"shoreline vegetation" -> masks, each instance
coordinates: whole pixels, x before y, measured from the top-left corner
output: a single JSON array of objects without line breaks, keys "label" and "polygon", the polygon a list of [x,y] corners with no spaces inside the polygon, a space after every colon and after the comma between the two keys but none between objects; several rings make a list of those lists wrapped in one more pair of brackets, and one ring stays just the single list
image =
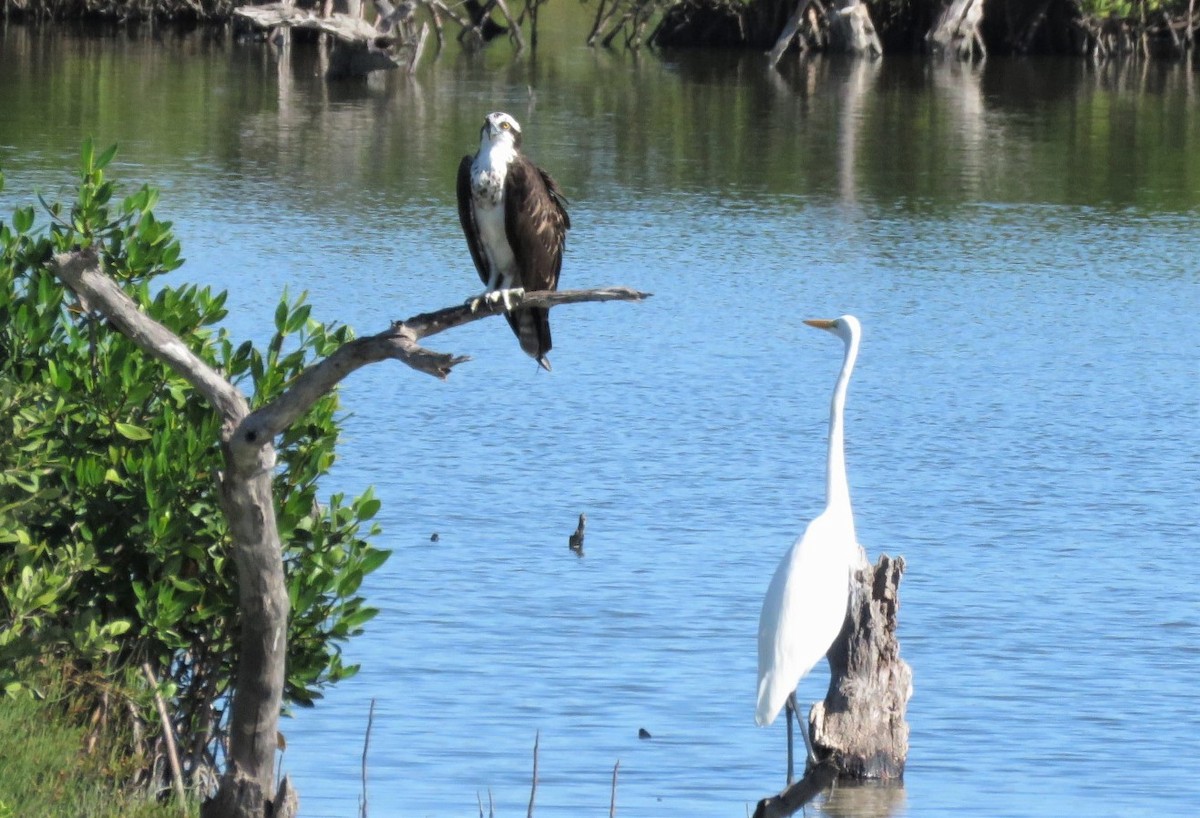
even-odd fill
[{"label": "shoreline vegetation", "polygon": [[23,816],[86,815],[95,818],[194,818],[200,813],[197,799],[160,799],[153,787],[131,786],[130,782],[144,778],[139,767],[145,760],[127,752],[129,737],[123,734],[123,726],[115,720],[93,722],[77,710],[79,703],[68,688],[53,677],[69,672],[63,667],[51,668],[48,664],[29,676],[42,691],[42,696],[0,696],[0,727],[6,736],[36,736],[37,741],[9,741],[0,746],[0,814],[3,818]]},{"label": "shoreline vegetation", "polygon": [[[580,0],[591,31],[579,30],[579,38],[591,46],[609,48],[726,48],[764,51],[774,65],[788,53],[851,52],[875,58],[885,53],[924,53],[972,61],[996,55],[1077,55],[1095,60],[1153,58],[1195,61],[1200,0],[959,0],[588,0]],[[538,11],[548,0],[402,0],[299,0],[263,5],[230,0],[0,0],[4,21],[35,25],[74,25],[91,33],[125,31],[143,26],[205,29],[209,34],[257,37],[278,43],[291,28],[316,30],[370,55],[366,62],[349,59],[338,73],[361,74],[382,68],[414,67],[424,50],[427,36],[435,32],[437,52],[451,46],[474,51],[507,41],[514,52],[538,47]]]}]

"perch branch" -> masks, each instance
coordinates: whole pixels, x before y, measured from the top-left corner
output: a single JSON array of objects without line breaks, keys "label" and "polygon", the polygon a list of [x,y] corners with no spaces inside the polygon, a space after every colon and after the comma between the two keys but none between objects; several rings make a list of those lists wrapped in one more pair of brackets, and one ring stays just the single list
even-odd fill
[{"label": "perch branch", "polygon": [[[246,418],[241,430],[248,440],[268,440],[284,430],[343,379],[362,366],[388,359],[398,360],[419,371],[444,379],[454,366],[470,358],[431,351],[416,343],[421,339],[504,311],[500,303],[482,302],[475,311],[465,304],[425,313],[394,323],[389,329],[375,335],[349,341],[326,358],[310,367],[298,376],[287,391]],[[616,300],[633,301],[645,299],[649,295],[623,286],[602,289],[528,292],[516,299],[518,305],[550,308],[564,304]]]}]

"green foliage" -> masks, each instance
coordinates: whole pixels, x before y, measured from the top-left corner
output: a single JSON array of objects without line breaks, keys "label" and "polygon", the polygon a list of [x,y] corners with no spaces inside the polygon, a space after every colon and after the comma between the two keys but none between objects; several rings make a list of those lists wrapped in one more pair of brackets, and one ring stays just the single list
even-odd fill
[{"label": "green foliage", "polygon": [[[82,305],[45,267],[51,254],[82,246],[98,247],[106,270],[147,313],[176,333],[192,351],[262,403],[279,394],[306,367],[350,338],[349,329],[316,322],[303,298],[279,301],[274,334],[262,352],[249,342],[236,345],[220,327],[226,296],[198,286],[150,283],[183,263],[170,223],[153,216],[158,193],[148,186],[119,201],[104,172],[116,149],[96,154],[90,142],[83,147],[78,197],[71,206],[42,202],[50,222],[38,228],[34,207],[18,208],[9,224],[0,223],[0,591],[0,689],[12,694],[28,687],[29,662],[54,654],[79,670],[79,679],[114,678],[149,661],[171,703],[183,747],[197,734],[207,737],[205,758],[191,758],[193,767],[210,762],[236,676],[238,615],[235,572],[215,475],[222,469],[220,419],[189,384]],[[334,463],[339,428],[337,395],[329,394],[279,440],[275,496],[293,609],[289,625],[287,701],[309,705],[324,688],[357,670],[341,663],[341,648],[376,612],[357,595],[360,584],[388,555],[367,542],[379,529],[370,522],[380,505],[370,491],[350,501],[337,494],[323,507],[318,501],[318,482]]]}]

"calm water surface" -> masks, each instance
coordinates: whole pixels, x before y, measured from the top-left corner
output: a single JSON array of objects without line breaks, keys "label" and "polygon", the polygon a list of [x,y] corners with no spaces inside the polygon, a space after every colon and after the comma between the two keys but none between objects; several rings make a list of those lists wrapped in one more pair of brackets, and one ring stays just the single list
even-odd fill
[{"label": "calm water surface", "polygon": [[[81,40],[7,29],[0,37],[0,161],[9,179],[0,206],[66,194],[81,137],[121,143],[117,176],[163,187],[159,216],[174,220],[189,261],[176,276],[228,288],[234,334],[262,338],[281,290],[307,290],[319,316],[374,333],[391,320],[458,301],[479,290],[456,220],[452,176],[487,110],[508,109],[524,123],[527,150],[558,177],[573,204],[564,286],[627,284],[656,293],[648,303],[574,306],[554,311],[554,374],[539,374],[501,321],[485,321],[432,339],[431,347],[473,356],[444,384],[395,365],[376,365],[346,382],[347,433],[329,493],[376,487],[390,560],[365,589],[382,614],[346,652],[362,673],[286,723],[284,767],[298,781],[304,816],[356,816],[368,702],[378,700],[368,762],[371,816],[477,815],[477,793],[508,817],[526,810],[534,736],[540,731],[538,816],[606,815],[613,766],[619,759],[618,816],[740,816],[783,782],[784,727],[754,727],[755,631],[762,594],[780,556],[822,504],[826,417],[841,346],[799,319],[855,312],[867,333],[847,405],[849,471],[860,537],[869,554],[903,554],[901,649],[914,670],[909,767],[902,791],[840,790],[809,815],[1184,816],[1200,807],[1200,610],[1191,560],[1200,532],[1200,116],[1195,77],[1172,65],[1098,70],[1079,62],[992,61],[982,71],[888,58],[875,66],[832,60],[767,73],[758,57],[605,54],[569,45],[511,62],[503,45],[479,60],[451,51],[416,74],[348,88],[326,86],[304,50],[281,62],[259,47],[200,41]],[[581,510],[589,515],[585,558],[565,546]],[[828,678],[823,666],[800,686],[802,700],[819,699]]]}]

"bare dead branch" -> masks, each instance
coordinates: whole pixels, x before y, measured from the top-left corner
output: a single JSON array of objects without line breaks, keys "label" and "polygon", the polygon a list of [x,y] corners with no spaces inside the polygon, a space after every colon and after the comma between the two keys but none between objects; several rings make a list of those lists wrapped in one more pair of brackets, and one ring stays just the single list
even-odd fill
[{"label": "bare dead branch", "polygon": [[208,400],[227,422],[235,423],[250,411],[245,397],[222,376],[189,350],[174,333],[142,312],[135,303],[112,278],[103,272],[97,249],[93,247],[55,255],[51,262],[51,271],[79,296],[83,309],[99,311],[142,350],[158,358],[191,384]]},{"label": "bare dead branch", "polygon": [[[484,301],[475,308],[460,305],[397,322],[382,333],[348,342],[301,373],[286,392],[252,414],[242,392],[196,355],[177,335],[147,315],[103,270],[98,250],[92,247],[53,256],[49,270],[75,292],[84,310],[102,315],[146,353],[160,360],[191,384],[223,418],[221,437],[226,469],[219,478],[221,504],[229,525],[238,579],[238,598],[242,624],[238,673],[230,713],[227,765],[215,794],[202,805],[202,818],[246,818],[263,814],[263,806],[278,818],[291,818],[298,811],[298,799],[285,776],[270,802],[275,777],[271,762],[278,743],[278,719],[284,687],[284,665],[289,601],[281,556],[282,548],[274,511],[272,477],[275,464],[274,439],[350,373],[367,364],[392,358],[442,379],[467,357],[429,351],[418,344],[422,338],[504,311],[501,304]],[[616,300],[643,300],[648,294],[625,288],[529,293],[517,298],[518,305],[552,308],[561,304]],[[173,739],[161,699],[159,705],[168,743]],[[364,812],[367,745],[364,741]],[[534,794],[536,790],[537,743],[535,739]],[[177,756],[171,747],[173,768],[178,768]]]},{"label": "bare dead branch", "polygon": [[[503,306],[498,302],[481,302],[476,310],[465,304],[446,308],[428,313],[423,313],[393,324],[407,326],[418,340],[473,321],[504,312]],[[566,304],[611,301],[641,301],[653,295],[625,287],[610,287],[578,290],[530,291],[515,299],[515,307],[526,306],[551,308]]]},{"label": "bare dead branch", "polygon": [[[431,351],[419,345],[418,340],[505,311],[499,302],[481,302],[476,310],[465,304],[446,308],[393,323],[391,328],[375,335],[347,342],[328,357],[305,370],[284,393],[246,418],[239,432],[248,441],[271,440],[305,413],[318,400],[351,373],[365,365],[393,358],[421,372],[445,379],[454,366],[470,358]],[[586,290],[540,291],[526,293],[516,299],[518,306],[554,307],[566,304],[613,300],[636,301],[645,299],[649,294],[621,286]]]}]

